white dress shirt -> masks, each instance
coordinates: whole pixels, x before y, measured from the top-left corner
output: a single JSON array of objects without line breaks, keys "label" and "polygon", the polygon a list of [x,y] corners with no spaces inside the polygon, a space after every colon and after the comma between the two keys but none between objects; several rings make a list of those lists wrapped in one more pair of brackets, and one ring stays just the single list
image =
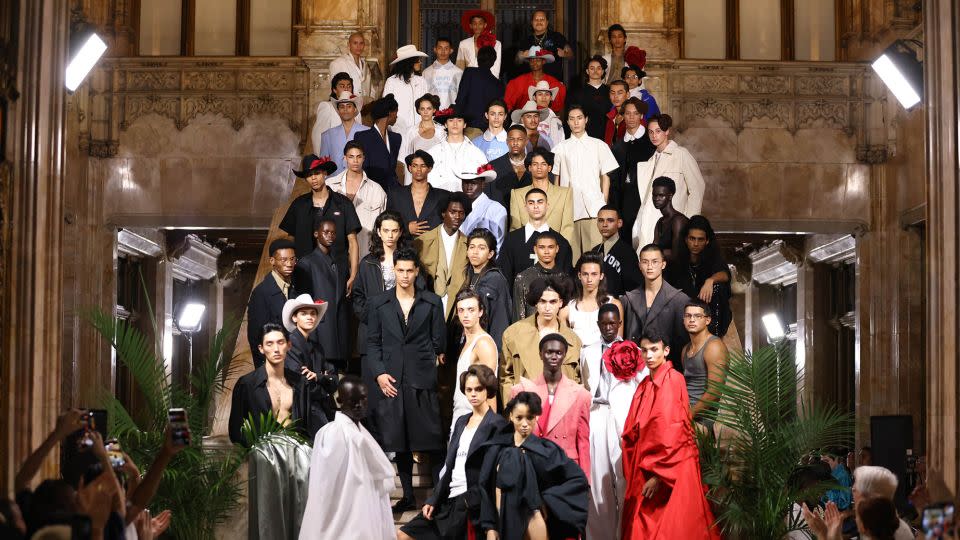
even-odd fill
[{"label": "white dress shirt", "polygon": [[[380,185],[371,179],[364,173],[357,191],[352,201],[360,221],[362,230],[357,236],[360,257],[369,252],[370,239],[376,218],[381,213],[386,209],[386,194]],[[326,180],[326,185],[332,190],[347,197],[346,176],[349,171],[345,170],[343,172]]]},{"label": "white dress shirt", "polygon": [[550,229],[549,224],[545,221],[538,227],[534,227],[531,222],[528,221],[524,226],[525,236],[525,241],[529,241],[530,237],[536,232],[542,233],[546,232]]},{"label": "white dress shirt", "polygon": [[448,139],[432,147],[428,152],[434,159],[434,166],[429,174],[428,181],[432,186],[454,192],[462,192],[462,184],[460,179],[456,176],[454,172],[463,172],[476,171],[479,167],[487,162],[485,154],[469,140],[464,138],[462,143],[451,143]]},{"label": "white dress shirt", "polygon": [[554,147],[555,159],[553,171],[560,179],[559,185],[563,187],[571,187],[573,191],[573,206],[574,220],[595,218],[599,210],[606,202],[601,188],[600,177],[608,174],[619,166],[609,146],[602,140],[584,134],[579,137],[574,134]]}]

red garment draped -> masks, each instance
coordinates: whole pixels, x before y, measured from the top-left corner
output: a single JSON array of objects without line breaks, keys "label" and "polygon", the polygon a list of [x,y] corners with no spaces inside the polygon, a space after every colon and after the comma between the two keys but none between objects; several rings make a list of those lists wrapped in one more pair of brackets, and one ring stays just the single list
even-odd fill
[{"label": "red garment draped", "polygon": [[[689,416],[688,396],[683,376],[672,368],[670,362],[666,362],[652,375],[643,380],[634,395],[622,437],[623,465],[626,487],[622,526],[624,540],[671,540],[720,539],[719,533],[713,525],[714,518],[707,502],[699,468],[699,456]],[[642,494],[643,485],[653,474],[660,478],[659,488],[652,498],[645,499]]]},{"label": "red garment draped", "polygon": [[[509,81],[505,89],[504,100],[507,106],[510,111],[522,108],[530,98],[528,92],[530,86],[535,86],[536,84],[531,73],[525,73]],[[558,93],[555,99],[551,102],[550,107],[557,115],[561,114],[565,105],[566,88],[560,81],[550,75],[544,74],[542,79],[548,82],[551,88],[559,88]]]}]

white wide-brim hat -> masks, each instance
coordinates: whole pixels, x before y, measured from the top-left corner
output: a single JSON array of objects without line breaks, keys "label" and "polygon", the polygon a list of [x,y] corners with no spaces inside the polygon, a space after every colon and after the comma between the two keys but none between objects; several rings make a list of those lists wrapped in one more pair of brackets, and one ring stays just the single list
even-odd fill
[{"label": "white wide-brim hat", "polygon": [[353,103],[356,107],[358,111],[362,108],[362,98],[350,92],[341,92],[338,98],[334,99],[331,99],[335,107],[341,103]]},{"label": "white wide-brim hat", "polygon": [[323,300],[315,300],[308,294],[301,294],[295,298],[287,300],[284,305],[282,311],[282,321],[284,326],[288,332],[292,332],[296,329],[296,325],[291,318],[299,309],[308,308],[316,309],[318,313],[317,321],[322,321],[329,304]]},{"label": "white wide-brim hat", "polygon": [[551,63],[555,61],[555,56],[548,50],[535,45],[530,48],[523,57],[524,60],[541,59],[547,63]]},{"label": "white wide-brim hat", "polygon": [[549,114],[549,108],[539,109],[534,101],[530,100],[520,109],[514,110],[511,114],[511,119],[514,124],[520,124],[523,114],[535,112],[540,115],[540,122],[545,121]]},{"label": "white wide-brim hat", "polygon": [[528,87],[528,96],[529,100],[534,101],[534,97],[537,92],[541,91],[545,91],[550,92],[552,100],[555,100],[559,92],[559,87],[555,87],[551,88],[549,83],[544,80],[540,80],[536,85]]},{"label": "white wide-brim hat", "polygon": [[454,175],[461,180],[483,179],[485,181],[489,181],[493,180],[497,177],[497,173],[489,163],[479,166],[475,172],[454,172]]},{"label": "white wide-brim hat", "polygon": [[397,58],[390,62],[390,66],[400,61],[415,57],[427,57],[427,54],[417,50],[415,45],[410,44],[400,47],[397,51]]}]

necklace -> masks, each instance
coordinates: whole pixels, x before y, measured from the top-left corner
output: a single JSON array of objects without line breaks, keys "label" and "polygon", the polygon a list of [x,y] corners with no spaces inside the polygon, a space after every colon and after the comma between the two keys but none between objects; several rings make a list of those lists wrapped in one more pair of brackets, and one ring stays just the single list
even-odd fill
[{"label": "necklace", "polygon": [[518,167],[523,164],[524,164],[525,160],[525,156],[518,158],[520,159],[515,159],[511,156],[509,156],[509,159],[511,163],[514,167]]}]

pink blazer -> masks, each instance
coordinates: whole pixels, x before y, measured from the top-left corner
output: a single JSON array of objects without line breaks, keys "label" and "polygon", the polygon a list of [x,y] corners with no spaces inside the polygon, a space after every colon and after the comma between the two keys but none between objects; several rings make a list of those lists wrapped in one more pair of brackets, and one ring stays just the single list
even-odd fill
[{"label": "pink blazer", "polygon": [[[591,401],[591,394],[584,388],[564,375],[557,387],[548,422],[547,433],[540,433],[539,425],[535,427],[534,434],[557,444],[564,450],[568,457],[578,464],[590,481],[590,464],[589,421]],[[511,399],[522,391],[535,392],[546,405],[548,398],[547,384],[542,374],[533,380],[522,377],[519,383],[513,386],[511,392]]]}]

